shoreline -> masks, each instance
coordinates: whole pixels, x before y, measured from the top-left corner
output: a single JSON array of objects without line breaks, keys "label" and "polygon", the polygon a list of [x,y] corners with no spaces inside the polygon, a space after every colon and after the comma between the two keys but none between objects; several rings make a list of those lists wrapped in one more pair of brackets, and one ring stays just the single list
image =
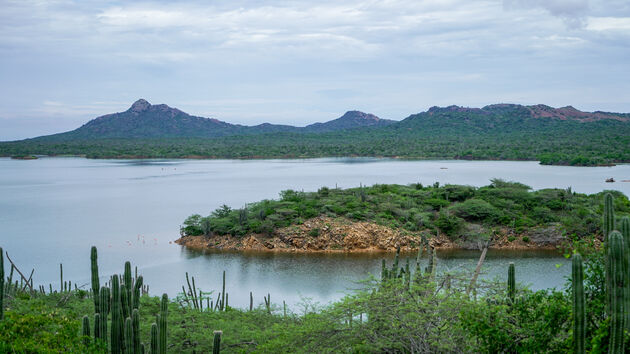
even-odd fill
[{"label": "shoreline", "polygon": [[[183,236],[173,242],[190,249],[204,251],[209,250],[247,252],[286,253],[393,253],[400,247],[400,251],[404,253],[416,252],[427,245],[437,250],[481,250],[485,240],[478,235],[488,232],[482,226],[474,224],[471,225],[455,238],[440,234],[429,234],[427,230],[412,232],[399,229],[395,229],[369,222],[356,222],[341,218],[317,217],[309,220],[300,225],[295,225],[275,230],[269,235],[251,233],[242,236],[220,235]],[[506,228],[494,230],[494,235],[488,250],[512,250],[516,251],[537,250],[553,251],[566,246],[568,241],[554,225],[544,227],[532,228],[520,234],[515,234]]]}]

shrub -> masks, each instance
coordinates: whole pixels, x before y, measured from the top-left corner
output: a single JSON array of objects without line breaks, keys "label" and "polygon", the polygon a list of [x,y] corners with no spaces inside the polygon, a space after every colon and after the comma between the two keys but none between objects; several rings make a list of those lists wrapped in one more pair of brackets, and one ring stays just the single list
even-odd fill
[{"label": "shrub", "polygon": [[463,220],[455,216],[450,215],[446,212],[440,212],[438,218],[434,221],[434,225],[440,229],[444,233],[449,236],[453,236],[460,230],[463,223]]},{"label": "shrub", "polygon": [[451,209],[456,215],[465,219],[471,220],[488,221],[498,218],[501,214],[499,210],[492,205],[486,201],[481,199],[469,199],[461,203],[454,205]]}]

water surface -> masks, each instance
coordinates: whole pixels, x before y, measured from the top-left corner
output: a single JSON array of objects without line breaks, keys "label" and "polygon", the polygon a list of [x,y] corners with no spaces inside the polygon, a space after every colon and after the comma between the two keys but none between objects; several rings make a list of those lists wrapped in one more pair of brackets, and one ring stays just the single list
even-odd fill
[{"label": "water surface", "polygon": [[[263,294],[271,293],[273,299],[295,305],[306,297],[323,304],[340,297],[349,290],[357,286],[354,282],[380,272],[380,261],[385,255],[360,255],[328,254],[324,255],[212,253],[192,252],[172,243],[178,236],[180,223],[191,213],[208,214],[223,203],[236,208],[264,198],[277,198],[280,191],[286,189],[313,191],[322,186],[345,188],[378,183],[450,183],[480,186],[489,184],[492,178],[518,181],[536,188],[573,188],[576,192],[593,193],[609,188],[630,194],[630,183],[604,183],[605,178],[612,177],[619,181],[630,178],[630,164],[611,167],[580,167],[542,166],[534,162],[488,161],[408,161],[384,159],[230,160],[92,160],[80,158],[45,158],[27,161],[0,158],[0,244],[25,273],[35,267],[35,283],[59,285],[59,263],[64,263],[64,276],[82,285],[89,283],[89,247],[98,246],[101,275],[121,272],[125,259],[137,265],[154,294],[166,292],[173,297],[185,282],[185,271],[195,276],[197,285],[205,290],[219,289],[222,270],[227,271],[227,286],[232,304],[244,306],[249,300],[250,290],[261,303]],[[484,267],[485,277],[506,277],[508,263],[513,260],[517,265],[518,280],[535,288],[562,286],[569,269],[567,261],[559,255],[517,253],[490,253]],[[479,252],[440,255],[439,266],[446,270],[474,268]]]}]

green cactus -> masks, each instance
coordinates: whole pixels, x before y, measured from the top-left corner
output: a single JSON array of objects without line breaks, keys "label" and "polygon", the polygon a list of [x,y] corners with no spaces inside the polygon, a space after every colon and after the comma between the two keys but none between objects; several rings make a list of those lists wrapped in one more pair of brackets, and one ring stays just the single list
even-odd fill
[{"label": "green cactus", "polygon": [[222,311],[224,310],[225,298],[225,278],[226,274],[224,269],[223,273],[222,282],[222,290],[221,297],[222,295],[220,309]]},{"label": "green cactus", "polygon": [[124,267],[123,280],[127,294],[126,295],[129,302],[130,303],[131,303],[132,296],[131,298],[133,286],[132,276],[131,265],[129,261],[126,261]]},{"label": "green cactus", "polygon": [[84,344],[85,346],[89,346],[90,342],[90,328],[89,319],[88,315],[84,315],[86,316],[83,316],[82,327],[82,333]]},{"label": "green cactus", "polygon": [[386,263],[385,259],[382,260],[381,275],[381,280],[384,280],[388,278],[388,274],[387,273],[388,271],[386,267]]},{"label": "green cactus", "polygon": [[[630,218],[626,216],[622,218],[619,230],[622,235],[623,240],[624,244],[624,279],[630,279]],[[625,329],[630,333],[630,281],[626,281],[625,286],[624,294],[624,298],[625,320],[624,318]]]},{"label": "green cactus", "polygon": [[99,290],[99,313],[100,317],[99,328],[99,334],[98,338],[106,343],[108,342],[107,329],[108,308],[109,300],[109,289],[104,286]]},{"label": "green cactus", "polygon": [[94,246],[92,246],[90,260],[91,258],[91,281],[93,301],[94,301],[95,312],[99,312],[99,290],[100,288],[98,271],[97,254],[97,248]]},{"label": "green cactus", "polygon": [[158,336],[158,325],[154,322],[151,327],[151,354],[156,354],[160,352]]},{"label": "green cactus", "polygon": [[583,284],[583,265],[581,255],[576,253],[572,258],[572,294],[573,300],[572,304],[573,326],[573,345],[574,353],[579,354],[585,353],[586,327],[585,296]]},{"label": "green cactus", "polygon": [[124,328],[124,352],[127,353],[135,353],[134,348],[134,338],[132,324],[132,320],[129,316],[125,321]]},{"label": "green cactus", "polygon": [[4,316],[4,296],[5,285],[4,264],[4,257],[3,250],[0,246],[0,320],[3,320]]},{"label": "green cactus", "polygon": [[220,352],[220,345],[222,333],[222,331],[218,330],[220,331],[214,331],[213,350],[213,354],[219,354]]},{"label": "green cactus", "polygon": [[610,296],[611,302],[609,308],[610,327],[609,344],[609,353],[623,353],[624,341],[624,284],[626,280],[624,277],[624,244],[622,235],[617,231],[612,231],[609,235],[609,241],[610,243],[608,253],[610,274],[612,287]]},{"label": "green cactus", "polygon": [[513,262],[510,262],[508,272],[508,297],[512,303],[515,299],[516,290],[515,275],[515,266]]},{"label": "green cactus", "polygon": [[167,325],[168,303],[168,298],[167,294],[163,294],[161,300],[159,324],[159,346],[161,354],[166,354],[167,336]]},{"label": "green cactus", "polygon": [[604,242],[606,242],[610,233],[615,229],[615,219],[613,203],[613,198],[611,194],[607,193],[604,198],[604,207],[603,222],[603,226],[602,231],[603,229]]},{"label": "green cactus", "polygon": [[132,320],[133,348],[133,352],[136,353],[140,353],[140,332],[139,328],[140,324],[139,315],[139,310],[137,309],[133,309],[132,314]]},{"label": "green cactus", "polygon": [[143,276],[138,276],[134,284],[132,307],[134,309],[138,309],[139,307],[139,303],[141,295],[141,290],[143,283]]},{"label": "green cactus", "polygon": [[63,267],[61,263],[60,264],[60,292],[61,294],[64,290],[63,272]]},{"label": "green cactus", "polygon": [[131,313],[130,312],[130,300],[127,296],[128,293],[127,288],[125,284],[124,284],[120,286],[121,302],[121,312],[123,317],[121,318],[125,318],[130,317]]},{"label": "green cactus", "polygon": [[111,304],[111,351],[112,354],[117,354],[121,352],[121,348],[122,324],[123,322],[121,306],[121,298],[119,280],[118,274],[111,277],[111,297],[112,295]]},{"label": "green cactus", "polygon": [[94,340],[99,339],[101,338],[100,331],[100,315],[99,313],[95,313],[94,316]]}]

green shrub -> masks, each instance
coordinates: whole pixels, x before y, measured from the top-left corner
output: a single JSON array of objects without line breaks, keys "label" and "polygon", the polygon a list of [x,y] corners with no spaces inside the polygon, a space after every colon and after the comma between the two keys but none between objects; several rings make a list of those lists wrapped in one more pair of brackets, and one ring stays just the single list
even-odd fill
[{"label": "green shrub", "polygon": [[456,215],[463,218],[468,220],[483,221],[490,221],[496,219],[500,216],[500,211],[491,204],[484,200],[480,199],[469,199],[463,202],[455,204],[454,206],[450,208]]}]

